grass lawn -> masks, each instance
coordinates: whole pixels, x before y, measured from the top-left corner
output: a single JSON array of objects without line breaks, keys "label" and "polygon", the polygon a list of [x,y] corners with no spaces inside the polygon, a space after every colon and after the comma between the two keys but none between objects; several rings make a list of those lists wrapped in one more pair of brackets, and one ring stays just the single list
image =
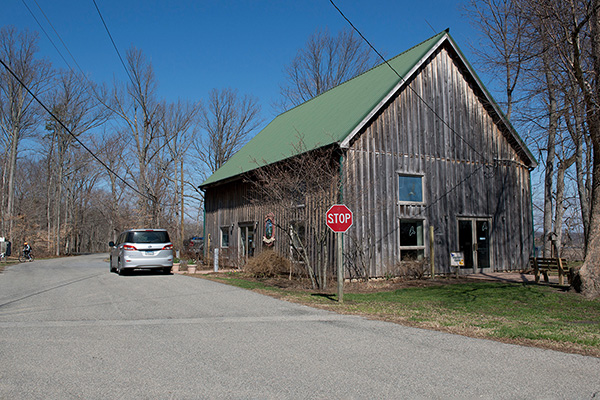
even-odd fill
[{"label": "grass lawn", "polygon": [[390,290],[385,288],[352,286],[344,290],[344,304],[338,304],[335,293],[318,293],[291,287],[286,288],[272,281],[260,281],[239,273],[205,275],[202,277],[256,291],[282,299],[346,314],[354,314],[422,328],[444,331],[463,335],[600,357],[600,300],[589,301],[577,294],[552,287],[543,285],[467,280],[454,281],[450,279],[436,282],[426,281]]}]

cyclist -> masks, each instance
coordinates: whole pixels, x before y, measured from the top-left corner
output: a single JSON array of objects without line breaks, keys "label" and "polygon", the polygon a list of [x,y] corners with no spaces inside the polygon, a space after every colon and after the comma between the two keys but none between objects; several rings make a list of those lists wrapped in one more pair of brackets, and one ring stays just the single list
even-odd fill
[{"label": "cyclist", "polygon": [[23,254],[24,256],[29,258],[31,253],[32,248],[31,247],[28,243],[29,242],[25,242],[24,245],[23,250]]}]

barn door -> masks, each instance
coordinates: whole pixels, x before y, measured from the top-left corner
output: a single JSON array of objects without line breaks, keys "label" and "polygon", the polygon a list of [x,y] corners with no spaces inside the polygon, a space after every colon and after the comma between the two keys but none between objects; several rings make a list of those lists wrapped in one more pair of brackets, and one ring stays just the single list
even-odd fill
[{"label": "barn door", "polygon": [[254,255],[254,250],[255,246],[254,239],[254,224],[250,225],[240,225],[240,256],[245,259]]},{"label": "barn door", "polygon": [[490,251],[490,220],[486,218],[465,218],[458,220],[458,234],[459,250],[464,253],[465,269],[471,269],[475,272],[491,268]]}]

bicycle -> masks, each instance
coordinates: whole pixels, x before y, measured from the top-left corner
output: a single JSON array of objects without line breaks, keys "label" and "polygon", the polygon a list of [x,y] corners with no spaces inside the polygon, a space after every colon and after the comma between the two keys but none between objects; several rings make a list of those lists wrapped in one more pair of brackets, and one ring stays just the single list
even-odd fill
[{"label": "bicycle", "polygon": [[19,257],[19,262],[24,262],[28,261],[29,262],[33,262],[34,260],[33,256],[30,252],[28,253],[22,252],[20,256]]}]

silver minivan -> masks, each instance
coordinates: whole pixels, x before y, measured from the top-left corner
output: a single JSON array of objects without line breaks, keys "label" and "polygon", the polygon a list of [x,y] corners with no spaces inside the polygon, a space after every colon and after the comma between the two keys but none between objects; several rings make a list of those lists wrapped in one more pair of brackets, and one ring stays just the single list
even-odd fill
[{"label": "silver minivan", "polygon": [[131,229],[121,233],[116,242],[109,242],[110,249],[110,272],[117,272],[122,276],[125,272],[137,269],[155,269],[160,270],[167,274],[170,273],[173,265],[173,246],[166,229]]}]

